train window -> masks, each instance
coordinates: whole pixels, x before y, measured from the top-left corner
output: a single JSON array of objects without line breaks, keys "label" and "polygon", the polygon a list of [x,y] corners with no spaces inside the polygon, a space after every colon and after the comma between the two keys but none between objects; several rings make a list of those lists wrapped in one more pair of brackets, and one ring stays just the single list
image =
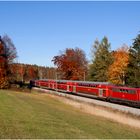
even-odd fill
[{"label": "train window", "polygon": [[58,84],[67,84],[64,82],[58,82]]},{"label": "train window", "polygon": [[120,89],[116,88],[112,88],[112,91],[117,92],[121,92]]},{"label": "train window", "polygon": [[134,90],[128,90],[128,93],[132,94],[136,94],[136,91]]},{"label": "train window", "polygon": [[82,86],[91,87],[96,87],[98,86],[94,84],[82,83],[78,83],[78,86]]},{"label": "train window", "polygon": [[123,90],[121,91],[125,93],[127,91],[125,89],[121,89]]},{"label": "train window", "polygon": [[134,90],[122,89],[116,88],[112,88],[112,91],[116,92],[120,92],[132,94],[136,94],[136,91]]},{"label": "train window", "polygon": [[103,93],[106,93],[106,90],[103,90]]}]

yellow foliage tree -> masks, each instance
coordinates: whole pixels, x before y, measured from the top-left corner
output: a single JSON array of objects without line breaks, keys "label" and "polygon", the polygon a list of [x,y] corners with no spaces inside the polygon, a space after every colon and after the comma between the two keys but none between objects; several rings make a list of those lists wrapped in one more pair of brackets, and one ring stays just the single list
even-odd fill
[{"label": "yellow foliage tree", "polygon": [[128,46],[124,45],[116,51],[112,53],[114,60],[114,62],[110,66],[108,70],[109,77],[109,81],[110,81],[114,84],[119,84],[123,85],[125,84],[126,72],[127,67],[129,60]]}]

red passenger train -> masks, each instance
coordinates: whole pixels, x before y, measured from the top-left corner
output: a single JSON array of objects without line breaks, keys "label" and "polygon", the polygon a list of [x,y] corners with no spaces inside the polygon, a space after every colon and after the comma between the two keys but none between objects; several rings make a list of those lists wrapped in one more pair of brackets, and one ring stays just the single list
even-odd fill
[{"label": "red passenger train", "polygon": [[97,82],[79,81],[61,80],[53,80],[47,79],[43,79],[41,80],[36,80],[32,82],[34,87],[35,86],[50,89],[59,91],[64,92],[70,93],[77,94],[85,96],[92,97],[100,99],[103,99],[107,101],[123,103],[124,104],[126,104],[137,107],[140,107],[140,88],[133,88],[117,86],[111,84],[107,82]]}]

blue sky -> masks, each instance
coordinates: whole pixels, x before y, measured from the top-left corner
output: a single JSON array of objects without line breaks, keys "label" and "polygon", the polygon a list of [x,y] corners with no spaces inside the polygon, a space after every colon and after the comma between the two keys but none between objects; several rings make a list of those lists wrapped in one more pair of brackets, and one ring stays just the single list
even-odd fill
[{"label": "blue sky", "polygon": [[17,49],[18,55],[18,62],[31,64],[35,64],[45,66],[53,66],[52,60],[53,56],[58,55],[60,50],[62,51],[66,48],[73,48],[78,47],[84,50],[86,54],[88,59],[90,60],[90,50],[92,45],[96,39],[101,40],[105,36],[107,36],[111,45],[111,49],[114,50],[122,46],[124,43],[130,46],[140,30],[140,1],[131,2],[133,1],[119,1],[115,2],[111,1],[106,2],[104,1],[76,1],[60,1],[35,1],[26,1],[22,2],[18,1],[12,2],[4,2],[0,1],[0,35],[8,34],[13,41]]}]

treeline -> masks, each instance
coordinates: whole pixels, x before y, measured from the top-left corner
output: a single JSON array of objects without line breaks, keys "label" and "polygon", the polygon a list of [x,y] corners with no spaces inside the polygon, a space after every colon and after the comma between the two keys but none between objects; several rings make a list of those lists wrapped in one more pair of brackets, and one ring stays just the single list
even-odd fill
[{"label": "treeline", "polygon": [[100,41],[96,39],[91,49],[91,61],[87,60],[85,52],[80,48],[67,48],[58,55],[54,56],[52,60],[54,64],[58,68],[41,67],[41,66],[25,64],[15,63],[14,61],[17,57],[16,49],[13,43],[10,38],[6,35],[0,38],[0,88],[5,88],[9,87],[9,83],[11,83],[14,81],[22,81],[27,82],[32,79],[54,79],[77,80],[86,80],[91,81],[108,82],[119,85],[125,85],[135,87],[140,87],[140,34],[138,34],[134,40],[131,46],[128,46],[124,44],[116,50],[111,50],[111,44],[106,36]]},{"label": "treeline", "polygon": [[16,47],[14,45],[12,41],[9,37],[10,36],[4,35],[2,38],[0,35],[0,89],[7,88],[8,88],[14,83],[26,83],[33,79],[44,79],[48,78],[51,79],[55,79],[56,77],[56,69],[51,67],[46,67],[34,65],[24,64],[19,63],[15,63],[15,61],[14,61],[17,57]]},{"label": "treeline", "polygon": [[100,41],[96,39],[92,47],[91,51],[92,59],[91,57],[91,62],[88,62],[85,54],[83,50],[79,48],[71,49],[73,48],[66,48],[66,50],[62,53],[56,56],[54,56],[53,60],[52,60],[57,67],[57,71],[61,74],[61,78],[69,80],[86,80],[90,81],[107,82],[105,81],[118,85],[125,85],[135,87],[140,87],[140,34],[138,34],[136,38],[134,40],[131,47],[124,44],[116,50],[111,50],[111,43],[109,42],[107,37],[105,37]]},{"label": "treeline", "polygon": [[132,46],[123,45],[119,48],[117,50],[111,51],[111,45],[108,41],[107,37],[104,37],[100,43],[97,39],[94,44],[92,52],[93,56],[92,63],[90,64],[89,79],[95,81],[108,81],[114,84],[120,85],[124,85],[136,87],[140,87],[140,34],[138,34],[136,38],[133,41]]},{"label": "treeline", "polygon": [[52,67],[47,67],[35,65],[25,64],[18,63],[14,63],[9,65],[10,66],[10,70],[11,72],[9,76],[11,82],[13,83],[15,81],[29,82],[30,80],[39,79],[56,79],[56,69]]}]

